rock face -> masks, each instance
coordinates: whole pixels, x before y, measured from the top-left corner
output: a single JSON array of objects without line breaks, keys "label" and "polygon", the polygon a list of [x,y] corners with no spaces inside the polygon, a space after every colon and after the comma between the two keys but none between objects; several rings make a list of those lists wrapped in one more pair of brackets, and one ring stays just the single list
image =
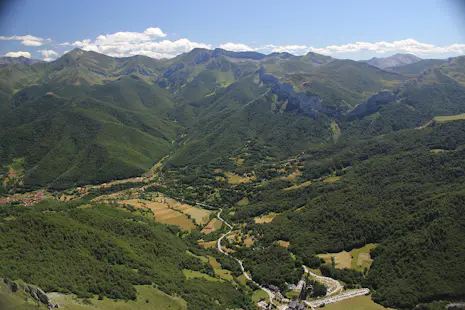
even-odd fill
[{"label": "rock face", "polygon": [[349,118],[359,117],[363,117],[370,114],[377,112],[380,108],[381,105],[389,104],[395,100],[395,94],[389,91],[382,91],[372,96],[366,101],[358,105],[354,110],[349,113]]},{"label": "rock face", "polygon": [[30,296],[35,300],[45,305],[50,309],[55,308],[59,308],[59,305],[52,303],[52,301],[46,294],[42,289],[37,286],[26,283],[20,280],[13,281],[6,278],[2,281],[9,286],[10,290],[14,293],[19,292],[21,288],[26,294],[26,300]]},{"label": "rock face", "polygon": [[281,83],[275,76],[266,73],[263,66],[259,71],[260,80],[264,83],[270,85],[273,94],[277,95],[279,101],[287,102],[285,111],[296,111],[304,115],[310,116],[316,119],[320,112],[329,115],[337,116],[339,112],[333,109],[328,108],[323,105],[323,100],[319,95],[308,93],[300,93],[296,92],[291,84],[287,83]]},{"label": "rock face", "polygon": [[47,305],[50,304],[50,300],[43,290],[38,287],[34,285],[27,285],[25,288],[25,292],[29,293],[33,298],[41,302],[42,303]]}]

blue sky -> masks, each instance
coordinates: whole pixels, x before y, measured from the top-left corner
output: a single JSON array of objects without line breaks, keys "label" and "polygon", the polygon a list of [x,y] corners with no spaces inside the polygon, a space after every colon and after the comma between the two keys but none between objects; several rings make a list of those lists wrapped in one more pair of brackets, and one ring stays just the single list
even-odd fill
[{"label": "blue sky", "polygon": [[397,52],[413,53],[425,58],[432,58],[456,56],[465,53],[465,0],[359,0],[291,1],[257,0],[215,1],[207,0],[189,1],[185,0],[157,1],[81,0],[77,1],[47,0],[19,0],[10,2],[2,10],[0,18],[0,55],[25,55],[34,58],[51,60],[76,47],[99,52],[114,56],[128,56],[136,54],[144,54],[156,58],[171,57],[196,47],[214,48],[219,47],[234,50],[255,50],[261,52],[286,51],[296,54],[303,54],[312,51],[340,58],[360,59],[389,56]]}]

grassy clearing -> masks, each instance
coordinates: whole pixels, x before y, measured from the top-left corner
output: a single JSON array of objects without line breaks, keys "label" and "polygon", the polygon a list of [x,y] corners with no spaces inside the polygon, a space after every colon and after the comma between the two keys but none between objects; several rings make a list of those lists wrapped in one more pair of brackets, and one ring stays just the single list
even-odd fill
[{"label": "grassy clearing", "polygon": [[210,219],[210,215],[212,212],[208,210],[202,209],[195,207],[190,207],[182,212],[192,217],[197,225],[202,225],[206,224],[209,220]]},{"label": "grassy clearing", "polygon": [[268,300],[268,296],[267,293],[262,290],[255,290],[252,296],[252,301],[257,302],[259,302],[261,300]]},{"label": "grassy clearing", "polygon": [[188,254],[190,256],[195,257],[202,261],[202,262],[207,263],[209,262],[209,259],[204,256],[199,256],[193,253],[188,250],[186,250],[186,254]]},{"label": "grassy clearing", "polygon": [[214,241],[206,242],[203,240],[198,240],[198,245],[204,248],[212,248],[216,247],[216,243],[218,242]]},{"label": "grassy clearing", "polygon": [[359,296],[331,304],[327,304],[324,309],[329,310],[345,310],[349,309],[356,310],[387,310],[390,308],[386,308],[372,301],[370,296]]},{"label": "grassy clearing", "polygon": [[370,268],[373,261],[370,256],[370,250],[376,247],[376,244],[368,244],[361,248],[354,249],[349,252],[344,251],[337,253],[317,254],[320,258],[324,259],[327,264],[331,264],[331,257],[335,257],[335,267],[339,269],[350,268],[362,271],[366,268]]},{"label": "grassy clearing", "polygon": [[336,121],[334,119],[330,126],[331,131],[333,136],[333,141],[336,142],[338,141],[340,136],[341,136],[341,131]]},{"label": "grassy clearing", "polygon": [[243,240],[244,245],[247,247],[251,247],[254,243],[254,239],[251,237],[249,236]]},{"label": "grassy clearing", "polygon": [[195,271],[187,269],[183,269],[183,273],[187,280],[188,279],[200,278],[213,282],[224,282],[220,279],[216,278],[210,276],[210,275],[199,272],[200,271]]},{"label": "grassy clearing", "polygon": [[140,199],[131,199],[129,200],[123,200],[118,203],[123,204],[127,204],[132,206],[138,209],[142,209],[146,208],[151,210],[153,212],[155,220],[161,223],[179,226],[182,229],[189,231],[195,229],[196,227],[192,221],[184,214],[178,211],[169,208],[167,203],[163,202],[154,202],[146,200]]},{"label": "grassy clearing", "polygon": [[230,270],[220,269],[214,269],[215,275],[219,277],[224,280],[232,282],[234,279],[232,275]]},{"label": "grassy clearing", "polygon": [[255,223],[260,224],[269,223],[279,214],[272,212],[268,213],[270,214],[259,216],[261,217],[255,217],[254,219]]},{"label": "grassy clearing", "polygon": [[281,246],[285,248],[288,248],[290,244],[290,242],[289,241],[279,240],[276,242]]},{"label": "grassy clearing", "polygon": [[300,170],[297,170],[292,173],[286,176],[283,176],[282,179],[288,180],[294,182],[295,182],[297,177],[303,174],[302,173]]},{"label": "grassy clearing", "polygon": [[221,264],[217,262],[216,258],[215,258],[211,256],[210,257],[209,255],[208,260],[213,269],[219,269],[221,268]]},{"label": "grassy clearing", "polygon": [[231,184],[235,184],[246,183],[251,181],[255,179],[255,176],[245,177],[240,176],[231,172],[226,172],[224,173],[227,178],[228,183]]},{"label": "grassy clearing", "polygon": [[294,185],[290,187],[282,189],[285,190],[292,190],[300,188],[311,185],[312,183],[312,181],[307,181],[305,182],[304,182],[298,185]]},{"label": "grassy clearing", "polygon": [[352,264],[352,257],[350,253],[345,251],[344,251],[337,253],[321,254],[317,255],[321,258],[324,259],[327,264],[331,264],[331,257],[334,257],[335,263],[335,267],[339,269],[350,268],[351,268]]},{"label": "grassy clearing", "polygon": [[434,120],[437,122],[453,121],[457,120],[461,120],[465,119],[465,113],[463,114],[454,115],[448,116],[438,116],[434,117]]},{"label": "grassy clearing", "polygon": [[363,247],[358,249],[354,249],[350,252],[353,258],[352,260],[352,264],[351,268],[361,271],[363,271],[365,267],[370,268],[373,261],[370,256],[370,251],[378,245],[374,244],[368,244]]},{"label": "grassy clearing", "polygon": [[222,222],[216,218],[214,218],[210,220],[210,221],[201,231],[202,234],[209,234],[218,230],[222,227]]},{"label": "grassy clearing", "polygon": [[240,283],[240,284],[245,286],[248,280],[247,279],[245,276],[246,275],[241,274],[243,275],[241,275],[235,279],[238,281],[236,282]]},{"label": "grassy clearing", "polygon": [[249,198],[244,197],[246,198],[244,198],[237,202],[237,205],[240,206],[244,206],[249,204],[251,202],[247,199]]},{"label": "grassy clearing", "polygon": [[341,178],[338,176],[331,176],[333,177],[329,177],[323,180],[323,182],[328,183],[330,183],[338,181]]}]

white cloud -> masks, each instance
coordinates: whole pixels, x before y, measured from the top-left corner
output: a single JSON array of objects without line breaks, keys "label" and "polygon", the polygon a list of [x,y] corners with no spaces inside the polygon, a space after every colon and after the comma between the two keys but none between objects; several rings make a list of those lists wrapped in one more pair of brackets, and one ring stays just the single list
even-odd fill
[{"label": "white cloud", "polygon": [[22,57],[30,58],[31,56],[32,55],[28,52],[20,51],[16,51],[18,52],[9,52],[5,54],[5,56],[10,57],[19,57],[24,56]]},{"label": "white cloud", "polygon": [[267,54],[275,52],[282,53],[280,52],[285,52],[290,53],[294,55],[303,55],[309,52],[309,47],[304,45],[283,45],[279,46],[271,44],[258,48],[258,51]]},{"label": "white cloud", "polygon": [[56,51],[52,50],[38,50],[38,52],[40,52],[44,58],[45,61],[49,61],[56,58],[58,55],[58,53]]},{"label": "white cloud", "polygon": [[407,39],[390,42],[381,41],[372,43],[370,42],[359,42],[340,45],[331,45],[319,48],[308,45],[275,45],[271,44],[259,46],[254,48],[242,43],[227,43],[220,45],[220,48],[233,51],[248,51],[252,50],[267,54],[275,52],[287,52],[296,55],[304,55],[311,51],[316,53],[328,55],[346,54],[365,52],[365,51],[380,54],[396,52],[415,54],[421,56],[448,54],[465,54],[465,44],[454,44],[446,46],[436,46],[432,44],[423,43],[413,39]]},{"label": "white cloud", "polygon": [[218,47],[225,50],[238,52],[241,51],[252,51],[256,50],[244,44],[240,43],[224,43],[226,44],[222,44]]},{"label": "white cloud", "polygon": [[71,46],[81,48],[88,51],[93,51],[116,57],[125,57],[135,55],[144,55],[155,58],[171,58],[182,53],[187,52],[195,48],[204,48],[211,49],[212,45],[191,41],[185,38],[174,41],[168,40],[156,41],[167,35],[159,28],[149,28],[142,32],[119,32],[112,34],[100,35],[93,41],[89,39],[77,41],[71,43],[67,42],[61,43],[62,46]]},{"label": "white cloud", "polygon": [[465,44],[454,44],[446,46],[436,46],[432,44],[423,43],[413,39],[407,39],[405,40],[401,40],[390,42],[381,41],[373,43],[367,42],[359,42],[341,45],[332,45],[322,48],[315,48],[310,46],[309,50],[318,53],[331,55],[341,53],[355,53],[365,51],[369,51],[381,54],[392,52],[403,52],[426,56],[432,54],[444,54],[448,53],[461,54],[465,53]]},{"label": "white cloud", "polygon": [[[267,54],[275,52],[286,52],[296,55],[304,55],[310,52],[352,58],[357,58],[364,53],[372,54],[401,53],[410,53],[425,57],[446,57],[465,53],[465,44],[454,44],[446,46],[438,46],[420,42],[414,39],[407,39],[390,42],[383,41],[375,42],[359,42],[337,45],[329,45],[325,47],[318,47],[309,45],[279,45],[269,44],[263,45],[226,42],[217,47],[231,51],[255,51]],[[204,48],[209,49],[213,48],[211,44],[190,41],[186,38],[175,40],[161,39],[168,35],[159,28],[148,28],[142,32],[118,32],[111,34],[98,35],[94,40],[86,39],[81,41],[65,42],[57,45],[76,47],[89,51],[93,51],[116,57],[125,57],[135,55],[144,55],[155,58],[171,58],[195,48]],[[24,41],[28,38],[19,37]]]},{"label": "white cloud", "polygon": [[[4,36],[0,36],[0,40],[12,40],[21,41],[21,45],[22,44],[26,46],[41,46],[43,43],[44,39],[30,35],[20,36],[15,36],[17,35],[13,36],[8,36],[10,37]],[[47,41],[50,40],[51,42],[51,39],[47,39]]]},{"label": "white cloud", "polygon": [[41,46],[42,44],[42,42],[38,41],[28,40],[24,40],[20,43],[26,46]]}]

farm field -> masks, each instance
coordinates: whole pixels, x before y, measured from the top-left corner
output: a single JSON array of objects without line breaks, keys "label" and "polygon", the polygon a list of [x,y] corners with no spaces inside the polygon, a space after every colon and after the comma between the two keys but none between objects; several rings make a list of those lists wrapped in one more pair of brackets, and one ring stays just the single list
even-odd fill
[{"label": "farm field", "polygon": [[192,220],[182,213],[173,209],[169,208],[168,204],[161,202],[154,202],[146,200],[140,199],[132,199],[130,200],[123,200],[118,202],[121,204],[127,204],[132,206],[138,209],[149,209],[153,212],[155,220],[161,223],[179,226],[181,228],[188,231],[195,229],[195,225]]},{"label": "farm field", "polygon": [[214,218],[210,220],[210,221],[201,231],[202,234],[209,234],[218,230],[222,227],[222,222],[216,218]]},{"label": "farm field", "polygon": [[269,213],[265,215],[263,215],[259,217],[255,217],[254,219],[255,223],[260,224],[269,223],[279,214],[272,212]]},{"label": "farm field", "polygon": [[201,239],[202,240],[198,240],[198,245],[204,248],[212,248],[216,247],[217,242],[215,241],[217,240],[206,242],[205,241]]},{"label": "farm field", "polygon": [[248,177],[243,177],[238,175],[231,172],[226,172],[224,173],[227,178],[227,182],[230,184],[236,184],[249,182],[255,179],[255,177],[254,176]]},{"label": "farm field", "polygon": [[370,250],[377,246],[375,244],[368,244],[361,248],[351,250],[350,252],[344,251],[337,253],[317,254],[320,258],[324,259],[327,264],[331,264],[331,257],[334,257],[335,261],[335,267],[339,269],[350,268],[355,269],[359,271],[363,271],[365,267],[370,268],[372,261],[370,254]]}]

